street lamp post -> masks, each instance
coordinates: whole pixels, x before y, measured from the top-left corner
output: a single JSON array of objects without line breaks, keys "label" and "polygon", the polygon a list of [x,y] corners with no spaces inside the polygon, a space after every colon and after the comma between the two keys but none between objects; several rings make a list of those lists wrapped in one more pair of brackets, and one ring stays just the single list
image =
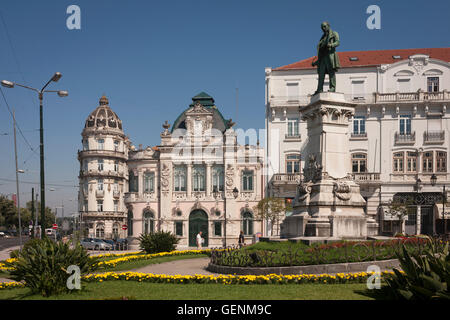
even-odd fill
[{"label": "street lamp post", "polygon": [[[232,192],[235,199],[237,199],[237,198],[239,194],[239,191],[235,186]],[[225,248],[226,246],[226,228],[227,220],[226,211],[225,213]]]},{"label": "street lamp post", "polygon": [[41,204],[41,237],[43,238],[45,235],[45,231],[43,227],[43,224],[45,220],[45,190],[44,167],[44,147],[43,124],[43,94],[46,92],[53,92],[57,93],[59,97],[64,97],[68,96],[68,92],[66,91],[45,90],[48,85],[52,82],[56,82],[62,77],[61,73],[56,72],[48,82],[40,90],[24,85],[5,80],[1,80],[1,85],[8,88],[12,88],[16,85],[24,88],[32,90],[38,93],[39,100],[40,104],[40,184],[41,192],[40,190]]},{"label": "street lamp post", "polygon": [[[446,237],[447,232],[445,214],[446,195],[446,191],[445,184],[443,185],[442,200],[442,210],[443,228],[443,233]],[[437,176],[434,174],[433,174],[430,179],[431,181],[431,185],[434,186],[436,185],[437,180]]]}]

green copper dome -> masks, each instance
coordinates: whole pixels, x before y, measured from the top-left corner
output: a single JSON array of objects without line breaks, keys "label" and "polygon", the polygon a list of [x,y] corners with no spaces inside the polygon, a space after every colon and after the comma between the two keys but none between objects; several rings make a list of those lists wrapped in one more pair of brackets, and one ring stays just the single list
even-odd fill
[{"label": "green copper dome", "polygon": [[192,102],[186,110],[181,114],[177,118],[174,122],[171,131],[172,133],[176,129],[186,129],[185,122],[186,115],[185,114],[189,109],[194,107],[197,102],[203,105],[204,107],[213,111],[213,123],[214,123],[213,127],[220,130],[224,132],[231,127],[231,120],[226,120],[218,109],[214,103],[214,99],[211,96],[204,92],[200,92],[200,93],[193,97],[192,98]]}]

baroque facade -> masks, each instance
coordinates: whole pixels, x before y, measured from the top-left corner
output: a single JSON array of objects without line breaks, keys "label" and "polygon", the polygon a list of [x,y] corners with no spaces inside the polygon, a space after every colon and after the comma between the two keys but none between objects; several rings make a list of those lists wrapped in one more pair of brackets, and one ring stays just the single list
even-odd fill
[{"label": "baroque facade", "polygon": [[[346,52],[338,52],[342,67],[336,75],[337,83],[336,92],[343,93],[346,101],[355,104],[355,113],[348,126],[348,136],[350,152],[350,163],[346,164],[355,182],[359,183],[362,196],[366,201],[365,212],[370,221],[376,221],[379,235],[391,235],[403,231],[409,234],[439,234],[444,232],[444,226],[450,227],[450,208],[443,209],[443,187],[450,184],[450,175],[448,171],[450,128],[450,112],[448,108],[450,100],[450,48],[429,48],[425,49],[410,49]],[[303,155],[308,144],[307,126],[302,111],[310,102],[317,85],[318,77],[316,69],[311,66],[314,56],[279,68],[266,68],[265,84],[266,124],[267,133],[266,152],[268,171],[267,194],[285,198],[288,203],[295,199],[307,160]],[[404,220],[390,214],[387,205],[392,199],[410,203],[411,211]],[[325,82],[324,92],[329,84]]]},{"label": "baroque facade", "polygon": [[[80,211],[86,232],[91,236],[106,238],[127,237],[135,246],[138,235],[160,230],[173,232],[180,240],[179,246],[196,246],[195,238],[199,230],[203,232],[204,246],[217,246],[237,244],[240,231],[244,232],[247,242],[252,240],[255,234],[264,232],[264,225],[252,209],[264,195],[263,163],[264,153],[260,146],[238,145],[233,121],[224,119],[214,102],[213,98],[203,92],[193,98],[188,108],[170,125],[167,121],[163,125],[160,145],[146,148],[133,146],[123,132],[120,120],[110,108],[105,97],[100,98],[100,106],[88,117],[83,134],[83,151],[79,151],[80,170]],[[121,126],[110,128],[110,117]]]}]

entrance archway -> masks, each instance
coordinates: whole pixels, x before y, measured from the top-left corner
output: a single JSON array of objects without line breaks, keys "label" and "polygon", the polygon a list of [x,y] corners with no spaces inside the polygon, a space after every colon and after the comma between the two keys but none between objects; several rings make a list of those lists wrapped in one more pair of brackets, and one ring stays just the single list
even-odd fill
[{"label": "entrance archway", "polygon": [[[434,225],[433,207],[437,203],[442,202],[442,193],[428,192],[422,193],[397,193],[392,197],[395,202],[406,203],[410,206],[411,210],[408,215],[408,219],[405,224],[405,230],[406,234],[411,235],[417,234],[417,224],[420,222],[420,227],[419,234],[433,235]],[[417,222],[417,213],[420,206],[420,221]]]},{"label": "entrance archway", "polygon": [[192,211],[189,217],[189,246],[197,247],[196,241],[196,237],[199,232],[202,231],[202,236],[204,239],[203,247],[208,247],[208,217],[205,211],[199,209],[196,210]]}]

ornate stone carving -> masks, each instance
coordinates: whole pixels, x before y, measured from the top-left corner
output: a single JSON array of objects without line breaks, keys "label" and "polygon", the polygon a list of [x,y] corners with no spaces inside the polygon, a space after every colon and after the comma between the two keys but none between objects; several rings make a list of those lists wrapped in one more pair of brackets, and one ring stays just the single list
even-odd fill
[{"label": "ornate stone carving", "polygon": [[298,186],[297,189],[297,201],[299,202],[303,201],[310,195],[311,191],[311,183],[305,183],[301,182]]},{"label": "ornate stone carving", "polygon": [[314,155],[309,155],[308,158],[308,163],[306,167],[304,169],[304,175],[305,181],[312,181],[314,182],[318,180],[321,180],[322,176],[322,167],[321,165],[317,163],[316,156]]},{"label": "ornate stone carving", "polygon": [[168,165],[167,164],[163,164],[163,167],[161,171],[161,189],[164,195],[167,195],[169,191],[169,187],[170,183],[169,184],[170,174],[170,169]]},{"label": "ornate stone carving", "polygon": [[232,165],[228,164],[226,171],[226,183],[227,189],[232,189],[234,185],[234,177],[235,173],[234,168]]},{"label": "ornate stone carving", "polygon": [[341,200],[346,201],[350,199],[351,197],[351,191],[350,186],[345,182],[342,181],[334,183],[333,192],[335,196]]}]

